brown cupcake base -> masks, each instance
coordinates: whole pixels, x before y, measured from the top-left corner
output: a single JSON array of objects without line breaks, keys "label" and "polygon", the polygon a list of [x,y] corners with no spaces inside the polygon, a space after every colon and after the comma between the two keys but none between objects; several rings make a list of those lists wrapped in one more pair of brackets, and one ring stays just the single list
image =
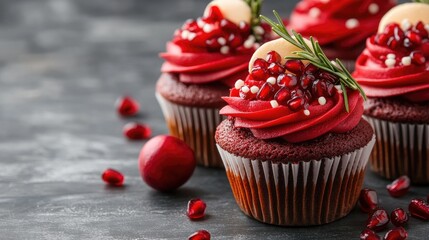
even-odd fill
[{"label": "brown cupcake base", "polygon": [[223,163],[216,149],[214,135],[217,127],[224,118],[219,114],[219,108],[202,107],[198,107],[182,105],[171,102],[164,98],[161,94],[157,93],[156,96],[161,107],[169,130],[171,135],[179,138],[186,142],[194,151],[198,166],[199,165],[207,167],[223,168]]},{"label": "brown cupcake base", "polygon": [[365,170],[369,155],[375,141],[374,137],[366,146],[345,155],[317,160],[283,163],[275,163],[271,161],[254,160],[237,156],[226,151],[218,146],[234,196],[238,205],[245,214],[257,220],[265,223],[286,226],[304,226],[325,224],[336,220],[345,216],[352,210],[356,203],[363,183]]},{"label": "brown cupcake base", "polygon": [[374,128],[376,133],[377,139],[374,149],[370,157],[370,166],[371,170],[385,178],[393,180],[403,175],[407,175],[411,180],[412,183],[419,184],[429,184],[429,125],[425,124],[420,124],[402,123],[387,121],[367,116],[366,118]]}]

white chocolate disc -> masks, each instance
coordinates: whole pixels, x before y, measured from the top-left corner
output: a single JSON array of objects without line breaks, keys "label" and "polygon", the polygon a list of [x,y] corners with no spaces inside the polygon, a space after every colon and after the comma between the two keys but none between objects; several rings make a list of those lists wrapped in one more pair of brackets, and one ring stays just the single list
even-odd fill
[{"label": "white chocolate disc", "polygon": [[[249,74],[253,68],[253,64],[255,60],[259,58],[266,59],[267,53],[268,53],[274,50],[275,51],[281,56],[283,65],[286,61],[285,57],[290,56],[297,56],[292,53],[296,51],[302,51],[299,48],[286,41],[285,39],[281,38],[267,42],[259,47],[255,52],[252,57],[249,63]],[[311,42],[308,40],[304,38],[304,39],[308,46],[312,49]]]},{"label": "white chocolate disc", "polygon": [[382,33],[387,25],[390,23],[396,23],[401,24],[404,19],[407,19],[410,23],[414,25],[418,22],[421,21],[426,24],[429,24],[429,4],[423,3],[417,3],[406,3],[398,5],[387,12],[381,20],[379,25],[378,32]]},{"label": "white chocolate disc", "polygon": [[217,6],[220,10],[225,18],[230,21],[238,25],[242,20],[246,23],[250,24],[251,18],[251,10],[250,8],[245,1],[241,0],[214,0],[208,4],[204,12],[204,16],[208,16],[210,7],[215,6]]}]

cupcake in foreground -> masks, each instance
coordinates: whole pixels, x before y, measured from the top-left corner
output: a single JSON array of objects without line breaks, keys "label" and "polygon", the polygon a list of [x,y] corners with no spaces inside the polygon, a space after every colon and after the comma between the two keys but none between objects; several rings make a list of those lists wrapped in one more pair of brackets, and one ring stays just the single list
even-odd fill
[{"label": "cupcake in foreground", "polygon": [[376,33],[377,29],[376,27],[384,14],[395,5],[396,1],[392,0],[344,0],[340,1],[302,0],[295,8],[290,18],[288,28],[292,29],[306,37],[312,36],[317,39],[328,57],[333,59],[338,58],[342,60],[345,65],[349,70],[353,69],[355,61],[364,48],[366,38]]},{"label": "cupcake in foreground", "polygon": [[317,43],[308,41],[297,34],[292,38],[282,23],[277,24],[265,18],[273,26],[273,30],[284,38],[265,43],[254,54],[249,64],[249,74],[245,81],[238,80],[228,96],[223,99],[229,104],[221,109],[220,113],[229,117],[218,126],[215,137],[236,202],[245,214],[265,223],[287,226],[301,226],[325,224],[346,216],[355,206],[363,183],[365,170],[369,155],[375,141],[374,133],[369,123],[362,119],[364,97],[359,87],[340,61],[329,62]]},{"label": "cupcake in foreground", "polygon": [[367,40],[367,47],[357,61],[356,70],[353,75],[365,91],[369,98],[365,106],[365,114],[370,123],[374,126],[377,137],[377,142],[370,158],[371,170],[391,180],[403,175],[408,175],[413,183],[429,184],[429,35],[429,4],[421,3],[405,3],[397,6],[387,13],[380,23],[378,33]]},{"label": "cupcake in foreground", "polygon": [[219,109],[225,105],[221,97],[227,94],[229,89],[234,83],[236,79],[245,77],[248,61],[259,44],[269,35],[260,24],[258,18],[262,0],[216,0],[208,4],[203,17],[193,20],[188,20],[181,28],[176,31],[172,40],[167,43],[167,51],[160,56],[166,60],[161,69],[162,74],[157,83],[156,95],[164,114],[170,134],[184,140],[194,151],[199,165],[211,167],[224,167],[216,149],[213,136],[217,125],[221,122],[222,118],[218,113]]}]

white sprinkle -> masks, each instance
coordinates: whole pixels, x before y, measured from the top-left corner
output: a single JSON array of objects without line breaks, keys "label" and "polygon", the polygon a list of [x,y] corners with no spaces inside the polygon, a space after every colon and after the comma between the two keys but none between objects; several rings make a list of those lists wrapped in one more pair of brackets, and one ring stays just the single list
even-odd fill
[{"label": "white sprinkle", "polygon": [[376,3],[372,3],[370,4],[368,9],[371,14],[375,14],[379,12],[379,7]]},{"label": "white sprinkle", "polygon": [[429,32],[429,24],[425,24],[425,30]]},{"label": "white sprinkle", "polygon": [[389,68],[391,68],[395,66],[396,62],[396,61],[395,59],[391,59],[389,58],[385,60],[385,65]]},{"label": "white sprinkle", "polygon": [[327,3],[331,0],[320,0],[321,2],[326,4]]},{"label": "white sprinkle", "polygon": [[310,112],[307,108],[305,111],[304,109],[304,114],[307,116],[311,115],[310,114]]},{"label": "white sprinkle", "polygon": [[332,60],[331,61],[330,60],[331,64],[337,67],[339,67],[336,61]]},{"label": "white sprinkle", "polygon": [[242,92],[244,93],[248,93],[250,90],[248,86],[243,86],[241,89]]},{"label": "white sprinkle", "polygon": [[314,7],[310,9],[309,12],[309,16],[313,18],[318,18],[320,16],[321,12],[322,11],[318,8]]},{"label": "white sprinkle", "polygon": [[265,30],[260,26],[256,26],[252,28],[254,29],[253,30],[255,34],[259,35],[263,35],[265,32]]},{"label": "white sprinkle", "polygon": [[387,58],[390,59],[395,59],[396,57],[396,55],[392,53],[391,53],[387,55]]},{"label": "white sprinkle", "polygon": [[258,49],[261,45],[258,43],[254,43],[253,47],[254,49]]},{"label": "white sprinkle", "polygon": [[227,46],[223,46],[220,48],[220,52],[223,54],[228,54],[229,52],[229,47]]},{"label": "white sprinkle", "polygon": [[205,24],[203,28],[203,30],[205,33],[209,33],[213,30],[213,26],[209,24]]},{"label": "white sprinkle", "polygon": [[225,38],[221,37],[220,36],[217,40],[220,45],[225,45],[226,43],[227,42]]},{"label": "white sprinkle", "polygon": [[241,79],[240,79],[236,81],[234,87],[236,88],[234,89],[239,89],[244,86],[245,82]]},{"label": "white sprinkle", "polygon": [[192,32],[190,32],[188,36],[188,40],[191,41],[195,38],[197,34]]},{"label": "white sprinkle", "polygon": [[279,106],[278,102],[275,100],[271,100],[270,103],[273,108],[275,108]]},{"label": "white sprinkle", "polygon": [[342,86],[340,85],[335,85],[335,88],[340,91],[341,89],[342,91]]},{"label": "white sprinkle", "polygon": [[265,81],[271,84],[272,85],[276,84],[276,78],[272,77],[270,77]]},{"label": "white sprinkle", "polygon": [[259,87],[255,86],[252,86],[250,89],[251,93],[255,94],[259,91]]},{"label": "white sprinkle", "polygon": [[200,18],[198,18],[197,21],[197,25],[201,28],[203,28],[205,24],[205,22]]},{"label": "white sprinkle", "polygon": [[337,94],[342,94],[344,92],[341,90],[336,91],[339,93]]},{"label": "white sprinkle", "polygon": [[401,29],[404,31],[406,31],[411,28],[411,24],[409,20],[407,19],[403,19],[401,23]]},{"label": "white sprinkle", "polygon": [[188,39],[190,32],[187,30],[183,30],[181,34],[182,39]]},{"label": "white sprinkle", "polygon": [[240,21],[239,24],[239,28],[242,29],[247,25],[244,21]]},{"label": "white sprinkle", "polygon": [[232,41],[235,37],[235,35],[234,34],[230,34],[229,38],[228,36],[228,41]]},{"label": "white sprinkle", "polygon": [[401,63],[405,66],[411,65],[411,57],[407,56],[405,57],[403,57],[401,61]]},{"label": "white sprinkle", "polygon": [[254,44],[256,39],[255,38],[253,35],[250,35],[246,41],[244,42],[243,46],[248,49],[252,48]]},{"label": "white sprinkle", "polygon": [[321,105],[325,105],[327,101],[325,97],[321,96],[323,97],[319,97],[318,99],[318,103]]},{"label": "white sprinkle", "polygon": [[349,19],[348,19],[345,24],[345,25],[347,29],[351,29],[355,28],[359,25],[359,21],[357,19],[353,18]]}]

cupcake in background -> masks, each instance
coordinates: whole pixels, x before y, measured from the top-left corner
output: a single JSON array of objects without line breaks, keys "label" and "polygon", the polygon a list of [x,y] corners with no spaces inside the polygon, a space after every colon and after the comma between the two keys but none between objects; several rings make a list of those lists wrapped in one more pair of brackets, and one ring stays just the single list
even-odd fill
[{"label": "cupcake in background", "polygon": [[237,79],[246,77],[247,71],[247,64],[256,48],[270,36],[269,27],[261,25],[258,17],[262,0],[217,0],[209,3],[202,18],[187,20],[184,25],[174,33],[173,39],[167,43],[166,52],[159,55],[166,60],[161,69],[162,73],[157,83],[156,92],[157,99],[160,104],[171,135],[175,136],[183,140],[195,151],[197,164],[210,167],[223,167],[222,162],[215,148],[214,133],[217,125],[221,122],[222,118],[218,113],[225,104],[221,97],[228,94],[230,88]]},{"label": "cupcake in background", "polygon": [[356,59],[365,47],[365,40],[372,35],[376,33],[378,24],[383,15],[396,4],[396,0],[343,0],[339,1],[327,0],[301,0],[293,11],[289,19],[288,28],[300,33],[305,37],[312,36],[316,38],[328,57],[331,59],[339,58],[351,72],[353,70]]},{"label": "cupcake in background", "polygon": [[385,178],[394,179],[402,175],[408,175],[413,183],[429,184],[429,34],[429,3],[407,3],[399,5],[388,12],[381,20],[377,35],[370,37],[367,41],[365,50],[356,62],[356,70],[353,75],[365,91],[369,98],[365,106],[365,115],[376,131],[377,141],[370,160],[372,170]]},{"label": "cupcake in background", "polygon": [[[219,113],[229,117],[218,126],[215,137],[236,202],[245,214],[264,223],[287,226],[301,226],[325,224],[346,216],[356,204],[363,182],[367,162],[375,140],[374,132],[369,123],[362,118],[364,100],[357,84],[340,62],[325,61],[326,56],[316,55],[322,53],[318,44],[317,50],[307,51],[305,45],[312,46],[309,41],[298,37],[287,37],[264,43],[255,53],[249,63],[249,76],[243,81],[239,79],[231,90],[229,97],[223,97],[228,104]],[[286,60],[285,57],[309,56],[313,57],[318,56],[314,66],[305,60]],[[275,31],[287,32],[285,27],[272,22]],[[295,51],[306,52],[301,55],[293,55]],[[329,71],[323,70],[315,65],[320,65]]]}]

